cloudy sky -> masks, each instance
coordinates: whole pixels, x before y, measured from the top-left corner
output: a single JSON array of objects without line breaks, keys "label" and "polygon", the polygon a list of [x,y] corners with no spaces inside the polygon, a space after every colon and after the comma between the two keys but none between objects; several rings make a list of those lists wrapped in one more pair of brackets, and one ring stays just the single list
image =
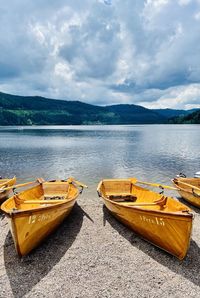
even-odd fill
[{"label": "cloudy sky", "polygon": [[79,100],[94,104],[103,105],[121,103],[130,103],[142,105],[149,108],[188,108],[200,107],[200,0],[55,0],[8,0],[0,2],[0,91],[20,95],[37,95],[58,99]]}]

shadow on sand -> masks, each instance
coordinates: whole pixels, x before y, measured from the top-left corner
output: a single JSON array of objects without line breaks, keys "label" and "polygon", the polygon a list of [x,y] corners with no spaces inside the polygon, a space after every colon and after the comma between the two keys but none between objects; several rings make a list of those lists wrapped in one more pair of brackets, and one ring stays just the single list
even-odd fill
[{"label": "shadow on sand", "polygon": [[75,205],[70,214],[57,229],[54,233],[49,236],[39,247],[34,250],[28,255],[21,259],[17,256],[11,234],[9,231],[4,244],[4,259],[6,271],[8,276],[14,297],[21,297],[28,293],[44,276],[48,274],[51,270],[60,260],[62,258],[73,243],[77,236],[81,228],[83,220],[85,213],[79,205],[75,204]]},{"label": "shadow on sand", "polygon": [[182,276],[196,285],[200,286],[200,249],[195,241],[191,240],[190,247],[187,255],[185,259],[181,261],[162,250],[140,238],[138,235],[118,221],[113,216],[104,205],[103,208],[104,219],[103,223],[105,224],[106,220],[115,230],[117,230],[120,235],[130,242],[131,245],[138,249],[142,251],[157,262],[164,266],[169,268],[173,272]]}]

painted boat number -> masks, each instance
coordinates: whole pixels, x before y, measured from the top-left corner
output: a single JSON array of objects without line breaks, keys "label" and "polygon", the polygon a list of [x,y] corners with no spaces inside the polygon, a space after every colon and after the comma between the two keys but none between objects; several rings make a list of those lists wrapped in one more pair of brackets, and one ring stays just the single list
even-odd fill
[{"label": "painted boat number", "polygon": [[164,220],[163,219],[163,218],[154,217],[156,218],[154,219],[150,218],[143,215],[143,216],[140,215],[141,222],[142,221],[147,223],[154,224],[164,226],[165,224]]},{"label": "painted boat number", "polygon": [[33,215],[29,216],[28,224],[29,222],[29,224],[33,224],[37,222],[40,222],[48,220],[52,218],[52,215],[48,214],[45,215],[43,214],[39,215]]}]

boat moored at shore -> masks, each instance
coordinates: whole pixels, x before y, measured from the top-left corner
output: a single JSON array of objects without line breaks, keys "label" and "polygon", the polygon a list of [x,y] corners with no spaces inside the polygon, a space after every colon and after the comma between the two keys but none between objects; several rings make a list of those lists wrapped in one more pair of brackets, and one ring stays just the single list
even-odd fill
[{"label": "boat moored at shore", "polygon": [[[56,229],[61,222],[68,216],[74,205],[78,196],[86,186],[71,178],[65,180],[43,181],[45,180],[38,179],[34,186],[15,195],[10,198],[2,204],[1,209],[8,218],[12,235],[18,255],[23,256],[29,253],[33,249],[38,246],[40,242]],[[81,186],[81,189],[77,188]]]},{"label": "boat moored at shore", "polygon": [[177,189],[178,192],[182,198],[191,204],[199,208],[200,208],[200,176],[199,178],[197,174],[195,178],[191,178],[184,176],[179,175],[173,179],[172,178],[172,182]]},{"label": "boat moored at shore", "polygon": [[182,260],[186,255],[189,247],[192,228],[193,215],[188,207],[174,199],[141,187],[135,184],[136,179],[134,178],[126,179],[105,179],[100,182],[97,189],[98,195],[103,198],[104,203],[110,212],[120,221],[129,227],[143,238],[162,249]]},{"label": "boat moored at shore", "polygon": [[14,178],[8,178],[2,179],[1,177],[0,182],[0,204],[4,202],[9,196],[11,191],[11,189],[6,189],[12,186],[16,183],[16,177],[12,177]]}]

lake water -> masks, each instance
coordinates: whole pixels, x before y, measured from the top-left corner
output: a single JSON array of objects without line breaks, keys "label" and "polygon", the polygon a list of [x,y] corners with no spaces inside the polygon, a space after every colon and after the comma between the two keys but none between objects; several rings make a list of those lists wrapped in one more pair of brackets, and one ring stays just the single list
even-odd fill
[{"label": "lake water", "polygon": [[18,182],[32,180],[37,177],[42,177],[46,179],[66,178],[72,176],[92,187],[93,190],[102,178],[123,177],[136,177],[141,180],[164,183],[170,183],[170,179],[180,172],[187,174],[187,176],[192,176],[195,172],[200,171],[200,125],[129,125],[127,126],[49,126],[27,127],[0,127],[0,175],[4,177],[10,177],[15,175],[19,178]]}]

